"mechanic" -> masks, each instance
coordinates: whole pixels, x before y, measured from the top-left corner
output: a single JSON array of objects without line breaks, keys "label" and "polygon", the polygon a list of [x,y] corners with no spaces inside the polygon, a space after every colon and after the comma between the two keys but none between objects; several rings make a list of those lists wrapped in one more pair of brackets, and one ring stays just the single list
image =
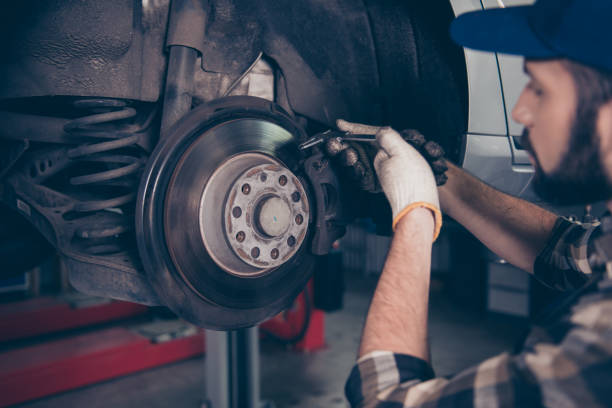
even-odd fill
[{"label": "mechanic", "polygon": [[[449,406],[548,406],[553,407],[612,406],[612,219],[608,211],[599,226],[570,221],[520,199],[498,192],[449,162],[446,183],[438,189],[436,183],[444,169],[438,158],[427,154],[423,140],[408,131],[402,135],[389,128],[381,128],[376,135],[380,149],[374,160],[374,168],[392,209],[394,238],[366,319],[357,362],[346,384],[346,394],[352,406],[418,407]],[[524,142],[535,168],[534,184],[537,192],[559,204],[585,204],[605,200],[612,211],[612,23],[612,2],[608,0],[538,0],[534,5],[473,12],[456,18],[450,30],[455,40],[466,47],[525,56],[525,72],[531,77],[512,113],[514,119],[525,126]],[[550,314],[545,325],[534,327],[519,352],[498,355],[449,379],[436,377],[428,361],[427,318],[431,248],[441,226],[440,202],[442,210],[462,224],[500,257],[529,272],[549,286],[574,292]],[[372,130],[368,126],[339,121],[340,129],[360,134]],[[426,159],[437,159],[432,170]]]}]

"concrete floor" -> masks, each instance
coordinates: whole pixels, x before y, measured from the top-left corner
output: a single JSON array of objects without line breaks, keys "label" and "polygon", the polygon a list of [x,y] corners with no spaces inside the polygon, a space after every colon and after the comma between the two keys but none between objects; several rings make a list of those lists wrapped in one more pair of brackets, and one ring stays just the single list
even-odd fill
[{"label": "concrete floor", "polygon": [[[363,322],[375,283],[373,277],[349,280],[342,311],[326,315],[326,349],[310,353],[296,353],[283,346],[263,340],[261,344],[261,392],[263,400],[272,401],[276,407],[347,407],[343,394],[344,383],[353,364]],[[203,399],[204,372],[202,359],[198,358],[173,364],[25,404],[21,407],[35,408],[50,407],[124,408],[147,407],[200,407]],[[434,289],[431,296],[430,315],[430,340],[433,365],[438,375],[446,376],[457,372],[485,358],[511,348],[521,332],[521,324],[477,313],[452,303],[441,289]]]}]

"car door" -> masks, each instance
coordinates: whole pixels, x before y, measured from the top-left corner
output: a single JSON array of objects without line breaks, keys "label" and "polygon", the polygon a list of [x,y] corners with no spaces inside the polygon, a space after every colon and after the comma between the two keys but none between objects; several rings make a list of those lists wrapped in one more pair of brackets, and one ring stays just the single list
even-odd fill
[{"label": "car door", "polygon": [[[527,154],[518,144],[518,138],[522,131],[522,127],[511,120],[511,110],[527,80],[522,68],[522,58],[494,53],[477,51],[465,48],[465,54],[468,77],[469,101],[469,116],[468,129],[465,140],[463,159],[463,167],[484,181],[505,192],[531,200],[537,200],[529,186],[533,173],[533,169],[529,162]],[[456,15],[475,10],[529,4],[532,0],[452,0],[451,4]]]}]

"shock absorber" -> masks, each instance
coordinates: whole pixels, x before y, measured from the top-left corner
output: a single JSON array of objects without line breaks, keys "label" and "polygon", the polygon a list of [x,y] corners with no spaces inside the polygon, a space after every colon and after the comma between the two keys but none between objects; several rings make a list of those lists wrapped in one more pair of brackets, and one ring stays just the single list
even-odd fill
[{"label": "shock absorber", "polygon": [[132,229],[133,220],[132,212],[138,186],[140,170],[144,163],[143,153],[137,144],[141,135],[137,132],[144,127],[128,123],[138,112],[125,101],[113,99],[81,99],[74,102],[74,108],[85,110],[90,114],[68,122],[64,127],[64,131],[82,143],[67,150],[67,155],[71,162],[68,178],[70,196],[76,200],[72,210],[66,217],[79,224],[74,238],[81,241],[83,249],[92,254],[108,254],[120,251],[124,246],[120,242],[125,234]]}]

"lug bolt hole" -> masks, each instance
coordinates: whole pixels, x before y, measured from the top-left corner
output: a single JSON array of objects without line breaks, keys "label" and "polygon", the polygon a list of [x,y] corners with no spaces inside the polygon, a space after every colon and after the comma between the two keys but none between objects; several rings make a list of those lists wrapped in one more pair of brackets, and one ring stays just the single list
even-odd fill
[{"label": "lug bolt hole", "polygon": [[287,244],[291,247],[293,247],[296,243],[296,238],[294,236],[290,236],[287,240]]},{"label": "lug bolt hole", "polygon": [[257,247],[253,247],[251,251],[251,256],[254,258],[258,258],[260,254],[260,249]]},{"label": "lug bolt hole", "polygon": [[287,177],[285,175],[281,175],[278,180],[278,181],[281,186],[285,186],[287,183]]},{"label": "lug bolt hole", "polygon": [[271,250],[271,254],[270,254],[272,259],[277,259],[279,256],[279,250],[275,248]]},{"label": "lug bolt hole", "polygon": [[237,206],[232,209],[232,214],[235,218],[239,218],[242,214],[242,211],[240,207]]},{"label": "lug bolt hole", "polygon": [[251,186],[247,183],[245,183],[242,187],[241,191],[242,191],[243,194],[248,195],[251,191]]},{"label": "lug bolt hole", "polygon": [[291,197],[294,203],[295,202],[299,202],[301,198],[300,193],[296,191],[293,193],[292,193]]},{"label": "lug bolt hole", "polygon": [[245,232],[241,231],[239,231],[236,235],[236,240],[239,242],[243,242],[245,240],[246,236]]},{"label": "lug bolt hole", "polygon": [[260,177],[260,181],[262,182],[266,182],[267,178],[267,174],[265,173],[261,173]]},{"label": "lug bolt hole", "polygon": [[302,215],[300,214],[298,214],[297,216],[296,214],[295,221],[297,225],[301,225],[303,223],[304,219]]}]

